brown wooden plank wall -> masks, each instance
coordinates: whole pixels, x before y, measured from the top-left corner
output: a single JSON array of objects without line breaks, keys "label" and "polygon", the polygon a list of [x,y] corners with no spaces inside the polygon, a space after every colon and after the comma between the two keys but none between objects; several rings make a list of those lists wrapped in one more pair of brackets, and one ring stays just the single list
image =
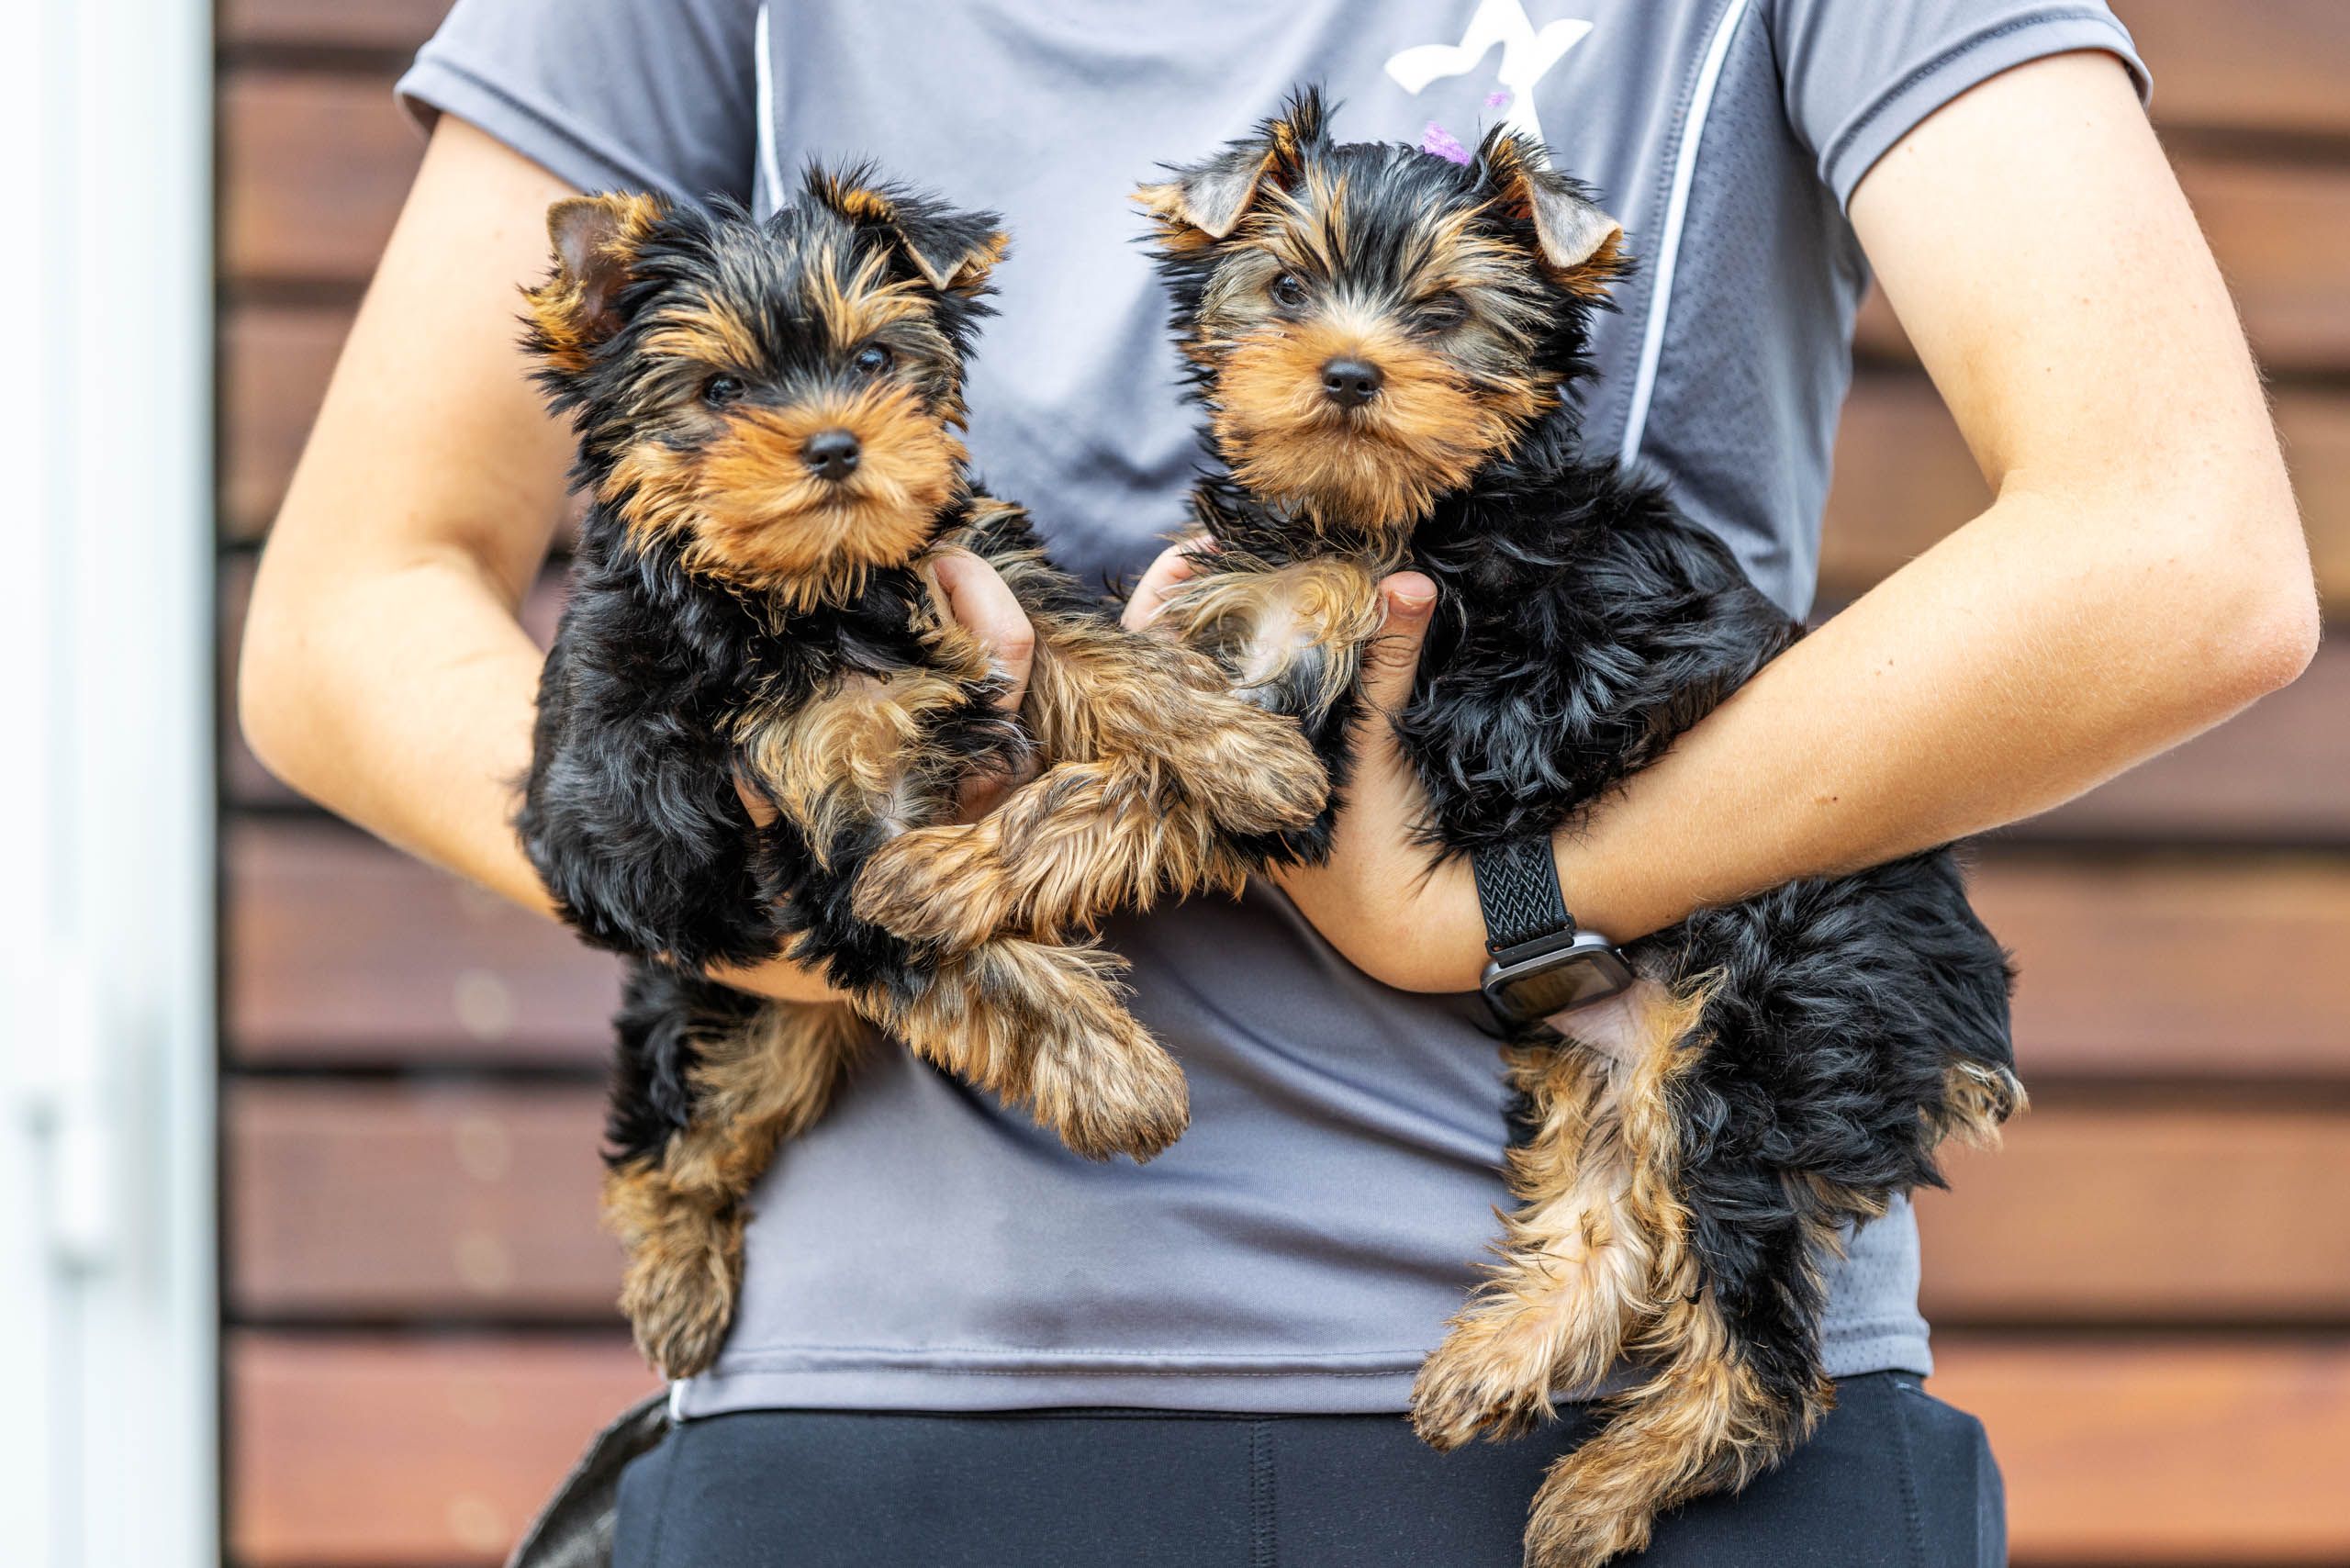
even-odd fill
[{"label": "brown wooden plank wall", "polygon": [[[2019,1031],[2039,1102],[2002,1155],[1961,1158],[1953,1193],[1923,1200],[1943,1394],[1983,1414],[2005,1461],[2020,1563],[2286,1564],[2350,1559],[2350,652],[2333,646],[2300,686],[2174,755],[1985,848],[1979,902],[2023,965]],[[232,1556],[248,1568],[424,1568],[494,1562],[591,1425],[647,1385],[609,1308],[616,1258],[592,1223],[599,1065],[612,971],[564,937],[301,808],[263,776],[232,734],[224,734],[227,1408]],[[231,655],[252,562],[420,146],[386,89],[445,0],[222,0],[220,591],[225,657]],[[2332,617],[2350,619],[2350,10],[2334,0],[2119,0],[2158,77],[2157,116],[2272,378]],[[1871,308],[1839,454],[1822,597],[1849,598],[1966,519],[1984,487],[1886,311]]]}]

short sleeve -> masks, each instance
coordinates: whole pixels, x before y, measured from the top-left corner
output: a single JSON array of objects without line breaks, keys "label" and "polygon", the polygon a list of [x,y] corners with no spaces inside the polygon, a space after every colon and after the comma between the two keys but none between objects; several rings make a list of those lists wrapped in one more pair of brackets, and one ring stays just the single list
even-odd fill
[{"label": "short sleeve", "polygon": [[2123,61],[2143,98],[2150,80],[2129,33],[2103,3],[2020,3],[2017,0],[1763,0],[1782,76],[1787,116],[1796,134],[1816,157],[1818,175],[1842,207],[1873,163],[1934,110],[1995,74],[2037,58],[2078,50],[2107,50]]},{"label": "short sleeve", "polygon": [[459,0],[396,87],[402,104],[428,129],[441,112],[457,115],[581,190],[643,189],[696,201],[714,194],[749,202],[755,169],[757,0]]}]

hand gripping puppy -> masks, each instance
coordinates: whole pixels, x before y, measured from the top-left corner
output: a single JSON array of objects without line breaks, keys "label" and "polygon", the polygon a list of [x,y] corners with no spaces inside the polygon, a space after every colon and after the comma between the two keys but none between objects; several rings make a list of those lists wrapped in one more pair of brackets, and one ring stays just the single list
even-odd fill
[{"label": "hand gripping puppy", "polygon": [[[1424,835],[1432,858],[1535,853],[1547,883],[1550,835],[1670,745],[1800,634],[1709,533],[1608,459],[1586,454],[1564,392],[1587,375],[1586,329],[1618,266],[1619,229],[1531,144],[1496,130],[1464,165],[1397,145],[1333,143],[1318,95],[1304,92],[1257,135],[1144,190],[1180,335],[1225,473],[1203,482],[1196,507],[1215,547],[1167,613],[1262,704],[1299,718],[1342,783],[1365,645],[1379,632],[1378,579],[1407,565],[1432,577],[1440,592],[1413,694],[1394,730],[1429,800]],[[1438,1447],[1520,1431],[1550,1413],[1553,1391],[1588,1389],[1621,1360],[1635,1371],[1591,1438],[1556,1463],[1533,1506],[1527,1560],[1544,1568],[1584,1568],[1646,1545],[1655,1512],[1702,1492],[1737,1488],[1800,1442],[1833,1398],[1818,1350],[1823,1261],[1896,1195],[1938,1181],[1936,1148],[1951,1133],[1987,1141],[2023,1098],[2011,1069],[2006,957],[1970,911],[1953,857],[1942,850],[1705,910],[1628,949],[1636,983],[1616,1001],[1516,1029],[1505,1055],[1521,1111],[1508,1170],[1516,1202],[1498,1262],[1423,1370],[1413,1397],[1416,1425]],[[1308,860],[1326,852],[1328,815],[1273,849]]]},{"label": "hand gripping puppy", "polygon": [[[1039,763],[1116,758],[1126,792],[1036,829],[1118,882],[1116,834],[1136,830],[1207,841],[1304,824],[1322,808],[1326,783],[1294,724],[1233,698],[1214,663],[1191,651],[1125,633],[1040,554],[1024,511],[975,487],[960,440],[964,360],[1003,240],[991,215],[960,212],[867,176],[811,171],[797,199],[766,221],[628,195],[567,199],[550,210],[554,273],[530,295],[527,342],[554,407],[573,416],[580,442],[576,478],[590,495],[567,608],[545,666],[520,835],[565,915],[590,942],[632,955],[610,1108],[607,1215],[629,1252],[622,1304],[647,1358],[674,1378],[711,1363],[733,1309],[746,1192],[778,1144],[821,1114],[873,1020],[929,1059],[1030,1110],[1080,1154],[1149,1158],[1184,1129],[1187,1100],[1181,1070],[1120,1004],[1115,960],[1095,945],[990,929],[950,953],[896,936],[852,912],[855,882],[873,852],[906,830],[949,820],[965,781]],[[1005,678],[950,615],[933,563],[951,549],[973,551],[1004,576],[1036,631],[1033,674],[1018,715],[1004,711]],[[702,978],[707,965],[753,963],[782,952],[820,968],[854,1007],[765,1002]],[[737,780],[775,812],[755,828]]]}]

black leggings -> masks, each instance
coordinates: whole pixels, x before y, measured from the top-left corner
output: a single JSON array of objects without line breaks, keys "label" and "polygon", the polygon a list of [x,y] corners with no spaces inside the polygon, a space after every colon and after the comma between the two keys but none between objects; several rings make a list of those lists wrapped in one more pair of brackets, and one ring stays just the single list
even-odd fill
[{"label": "black leggings", "polygon": [[[621,1484],[613,1568],[1518,1568],[1524,1512],[1548,1462],[1572,1439],[1572,1424],[1515,1442],[1438,1454],[1418,1444],[1401,1417],[1199,1416],[1147,1411],[1062,1411],[969,1415],[759,1411],[688,1421],[630,1467]],[[2006,1562],[2002,1482],[1976,1420],[1925,1394],[1913,1375],[1886,1373],[1841,1380],[1837,1407],[1805,1448],[1737,1497],[1707,1497],[1662,1518],[1641,1564],[1718,1568],[1992,1568]]]}]

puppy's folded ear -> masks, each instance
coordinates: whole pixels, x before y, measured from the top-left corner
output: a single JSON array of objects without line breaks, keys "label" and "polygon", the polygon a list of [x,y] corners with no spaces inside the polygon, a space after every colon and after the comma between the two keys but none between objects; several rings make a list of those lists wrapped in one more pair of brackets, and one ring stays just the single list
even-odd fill
[{"label": "puppy's folded ear", "polygon": [[1620,254],[1621,225],[1599,207],[1580,184],[1550,168],[1544,151],[1512,132],[1498,128],[1488,134],[1479,151],[1477,161],[1494,194],[1495,204],[1508,216],[1532,223],[1542,264],[1561,286],[1578,295],[1598,297],[1625,267]]},{"label": "puppy's folded ear", "polygon": [[1133,195],[1136,203],[1168,228],[1196,230],[1212,241],[1227,238],[1254,202],[1272,162],[1273,151],[1268,143],[1253,140],[1236,143],[1206,162],[1184,169],[1170,169],[1170,180],[1139,186]]},{"label": "puppy's folded ear", "polygon": [[900,243],[918,272],[932,287],[943,292],[968,295],[979,291],[994,266],[1008,252],[1009,239],[995,213],[959,211],[920,199],[900,202],[895,225]]},{"label": "puppy's folded ear", "polygon": [[639,246],[667,208],[658,196],[633,193],[565,198],[551,206],[546,221],[555,266],[546,281],[527,294],[534,330],[532,346],[559,370],[576,373],[588,369],[591,350],[621,328],[618,297],[632,278]]},{"label": "puppy's folded ear", "polygon": [[968,297],[980,293],[993,266],[1008,252],[1009,240],[996,213],[957,210],[919,193],[877,181],[868,168],[861,165],[836,174],[811,165],[803,182],[811,196],[855,226],[886,230],[914,273],[934,290]]},{"label": "puppy's folded ear", "polygon": [[1229,237],[1269,184],[1288,186],[1300,176],[1309,152],[1327,144],[1328,113],[1318,88],[1307,85],[1295,90],[1281,113],[1261,124],[1251,137],[1236,142],[1202,163],[1186,167],[1169,166],[1170,179],[1139,186],[1134,194],[1135,202],[1160,222],[1162,241],[1180,242],[1192,237],[1187,230],[1214,241]]}]

